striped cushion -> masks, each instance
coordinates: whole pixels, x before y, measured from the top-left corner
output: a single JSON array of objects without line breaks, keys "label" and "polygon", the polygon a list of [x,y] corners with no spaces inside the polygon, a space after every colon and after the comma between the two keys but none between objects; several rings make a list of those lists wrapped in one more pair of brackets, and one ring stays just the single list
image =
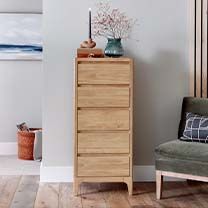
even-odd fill
[{"label": "striped cushion", "polygon": [[185,128],[183,133],[183,137],[179,138],[182,140],[187,141],[197,142],[208,143],[208,117],[195,114],[191,113],[187,113],[186,116],[186,123]]}]

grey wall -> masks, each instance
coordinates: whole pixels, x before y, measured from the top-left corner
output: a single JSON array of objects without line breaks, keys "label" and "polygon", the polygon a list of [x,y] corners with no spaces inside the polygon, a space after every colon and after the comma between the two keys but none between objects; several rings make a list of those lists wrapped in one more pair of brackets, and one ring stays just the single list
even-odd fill
[{"label": "grey wall", "polygon": [[[0,142],[16,142],[16,124],[23,121],[27,122],[29,126],[35,127],[39,127],[42,125],[41,116],[42,82],[42,61],[0,61],[0,127]],[[37,0],[0,0],[0,12],[42,12],[42,0]]]},{"label": "grey wall", "polygon": [[[154,164],[154,146],[160,143],[176,138],[179,119],[181,102],[183,97],[188,94],[188,47],[187,24],[187,4],[188,0],[114,0],[113,4],[118,7],[127,12],[130,16],[138,18],[139,26],[135,34],[136,38],[140,40],[138,44],[132,41],[125,42],[126,55],[134,58],[135,62],[135,101],[134,144],[135,164],[140,165],[150,165]],[[88,0],[84,1],[78,0],[74,1],[62,0],[56,1],[44,0],[44,81],[43,104],[43,119],[44,137],[43,166],[69,166],[73,164],[73,147],[72,126],[73,122],[72,113],[73,78],[74,58],[76,53],[76,49],[82,41],[86,39],[87,35],[87,12],[89,7],[93,7],[95,1]],[[99,47],[104,47],[105,43],[104,39],[98,41]]]},{"label": "grey wall", "polygon": [[42,75],[41,62],[37,62],[7,61],[0,61],[0,117],[0,142],[16,142],[16,124],[25,121],[32,127],[41,127],[42,124],[41,119],[41,107],[42,79]]}]

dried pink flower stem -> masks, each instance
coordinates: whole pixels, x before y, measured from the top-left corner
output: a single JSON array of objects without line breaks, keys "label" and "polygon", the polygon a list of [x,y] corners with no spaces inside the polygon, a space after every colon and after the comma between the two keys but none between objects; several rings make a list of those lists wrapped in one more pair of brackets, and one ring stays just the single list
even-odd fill
[{"label": "dried pink flower stem", "polygon": [[124,39],[129,39],[133,29],[137,22],[137,19],[128,18],[125,13],[121,12],[117,9],[112,9],[109,3],[103,2],[101,2],[97,4],[97,8],[98,8],[96,15],[93,19],[92,22],[92,28],[94,37],[101,37],[117,39],[117,38]]}]

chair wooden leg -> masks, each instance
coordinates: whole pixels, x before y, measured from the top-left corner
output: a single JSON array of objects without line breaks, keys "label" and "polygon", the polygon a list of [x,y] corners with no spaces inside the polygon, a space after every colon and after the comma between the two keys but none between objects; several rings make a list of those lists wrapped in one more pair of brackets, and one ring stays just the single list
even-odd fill
[{"label": "chair wooden leg", "polygon": [[158,170],[156,172],[156,197],[159,201],[161,199],[162,195],[162,189],[163,179],[162,172]]}]

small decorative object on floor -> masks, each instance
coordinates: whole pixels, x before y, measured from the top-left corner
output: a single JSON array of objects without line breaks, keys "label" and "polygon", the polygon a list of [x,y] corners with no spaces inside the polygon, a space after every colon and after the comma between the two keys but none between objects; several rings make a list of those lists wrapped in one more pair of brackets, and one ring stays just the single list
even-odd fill
[{"label": "small decorative object on floor", "polygon": [[28,127],[25,122],[17,125],[18,130],[17,134],[18,146],[18,158],[20,159],[29,160],[33,160],[34,158],[34,154],[33,156],[34,151],[34,147],[35,135],[36,131],[42,130],[39,128],[28,128]]},{"label": "small decorative object on floor", "polygon": [[92,39],[91,23],[91,8],[89,8],[89,36],[88,40],[83,42],[84,43],[81,43],[80,47],[83,48],[93,48],[97,45],[96,44]]},{"label": "small decorative object on floor", "polygon": [[101,2],[97,4],[97,6],[98,10],[96,15],[93,19],[92,21],[93,31],[93,35],[96,37],[104,37],[108,39],[108,42],[105,51],[105,55],[111,57],[119,57],[123,55],[124,53],[123,46],[122,48],[121,40],[124,40],[129,39],[133,29],[137,22],[137,19],[128,18],[126,14],[122,12],[119,11],[119,9],[112,9],[110,4],[105,2]]}]

